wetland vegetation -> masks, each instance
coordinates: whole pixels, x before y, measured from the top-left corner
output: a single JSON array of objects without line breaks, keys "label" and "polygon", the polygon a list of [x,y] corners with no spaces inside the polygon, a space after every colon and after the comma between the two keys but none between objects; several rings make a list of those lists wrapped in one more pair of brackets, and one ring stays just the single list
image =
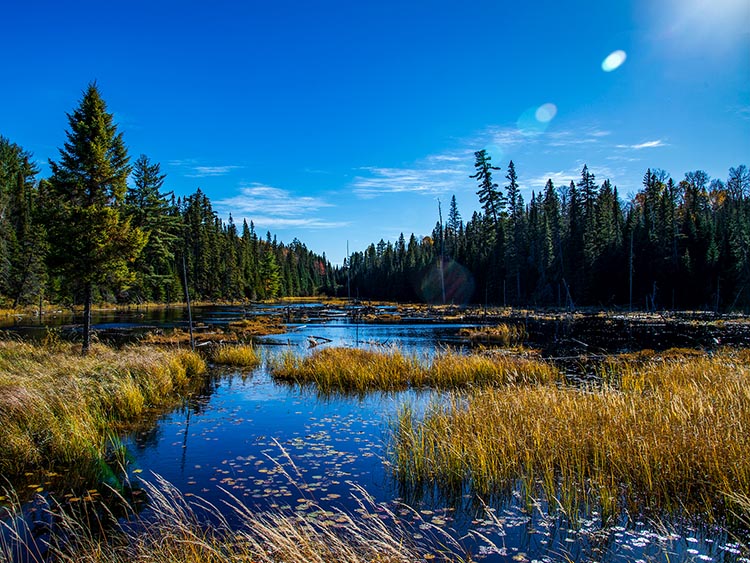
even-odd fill
[{"label": "wetland vegetation", "polygon": [[[631,548],[647,560],[680,560],[694,552],[727,562],[746,559],[749,487],[750,357],[745,346],[612,352],[603,348],[617,329],[615,317],[577,317],[525,311],[488,311],[488,325],[450,324],[483,311],[435,308],[441,322],[405,324],[428,313],[423,307],[374,306],[366,310],[374,315],[399,313],[396,324],[362,323],[363,315],[330,305],[261,305],[251,323],[242,322],[248,309],[229,306],[197,312],[202,334],[215,334],[192,354],[181,339],[184,328],[151,328],[155,336],[117,348],[95,343],[87,357],[79,357],[80,346],[53,337],[37,344],[7,338],[0,347],[4,389],[13,384],[14,393],[4,394],[2,432],[27,431],[1,472],[23,488],[21,505],[8,504],[12,491],[2,493],[8,511],[16,510],[17,517],[3,519],[4,554],[40,551],[36,560],[73,561],[316,561],[504,561],[522,553],[540,560],[590,561],[606,536],[612,561],[628,561]],[[21,473],[31,466],[74,472],[78,460],[107,455],[109,437],[118,437],[122,478],[116,492],[89,480],[81,490],[39,481],[29,490]],[[558,356],[517,344],[500,348],[472,337],[484,333],[523,334],[525,346],[549,339],[545,325],[567,319],[567,327],[555,329]],[[284,335],[222,340],[238,324],[263,323],[281,308],[290,322]],[[740,338],[741,319],[695,324],[704,343]],[[203,367],[241,365],[241,371],[221,368],[201,392],[191,385]],[[12,397],[46,407],[32,417],[20,416],[31,411],[7,408]],[[664,319],[632,317],[633,339]],[[31,524],[44,513],[51,515],[41,548]],[[136,424],[148,411],[153,429]],[[71,419],[84,406],[94,413]],[[600,340],[590,330],[596,325],[604,331]],[[660,520],[660,528],[636,523]],[[36,451],[25,447],[39,438]],[[524,537],[536,538],[524,549]]]},{"label": "wetland vegetation", "polygon": [[119,349],[96,344],[86,358],[80,357],[80,345],[53,340],[37,344],[12,340],[0,341],[0,444],[0,472],[7,477],[34,468],[82,468],[106,454],[109,438],[128,425],[136,422],[150,409],[165,408],[174,404],[179,392],[188,388],[192,379],[202,376],[206,369],[205,360],[196,353],[183,349],[165,349],[146,346],[136,346]]}]

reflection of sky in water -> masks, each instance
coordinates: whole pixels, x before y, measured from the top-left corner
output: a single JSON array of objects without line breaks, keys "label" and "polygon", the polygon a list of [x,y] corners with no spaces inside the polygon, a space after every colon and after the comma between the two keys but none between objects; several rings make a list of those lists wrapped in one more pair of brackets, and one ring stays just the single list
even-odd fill
[{"label": "reflection of sky in water", "polygon": [[[433,392],[374,393],[361,397],[319,397],[314,390],[274,384],[265,366],[244,377],[234,372],[222,377],[211,395],[197,399],[191,407],[162,417],[157,432],[129,440],[135,458],[131,470],[141,469],[143,477],[153,470],[189,496],[202,496],[218,507],[228,498],[221,488],[255,509],[279,508],[336,523],[337,509],[355,512],[361,509],[353,497],[353,484],[360,486],[378,502],[392,503],[400,494],[388,470],[386,446],[391,421],[401,405],[408,402],[419,412],[440,394]],[[656,530],[647,521],[603,529],[597,512],[573,528],[562,518],[550,516],[545,505],[537,503],[529,513],[519,489],[493,506],[488,513],[469,492],[450,503],[429,492],[420,498],[401,499],[418,510],[392,505],[392,510],[414,529],[414,537],[428,536],[431,526],[453,529],[457,538],[472,530],[487,536],[492,543],[466,538],[461,542],[491,561],[558,561],[562,555],[574,561],[618,561],[653,560],[684,560],[688,556],[707,561],[730,561],[735,545],[689,528],[672,533]],[[392,341],[407,335],[416,350],[432,327],[413,327],[401,333],[392,326],[372,326],[364,335],[374,337],[390,335]],[[315,332],[344,339],[353,326],[340,324],[328,327],[315,325]],[[267,354],[278,353],[281,349],[274,346],[265,349]]]},{"label": "reflection of sky in water", "polygon": [[[392,503],[399,498],[418,510],[391,504],[391,509],[414,529],[413,537],[430,536],[430,525],[455,530],[454,536],[462,537],[472,530],[486,536],[493,544],[465,538],[462,543],[493,561],[611,561],[746,561],[734,543],[718,532],[668,524],[665,528],[653,525],[645,518],[602,529],[601,518],[595,511],[574,528],[564,518],[552,517],[544,504],[535,504],[530,513],[518,488],[488,511],[468,492],[450,503],[428,491],[421,497],[404,497],[389,475],[386,446],[393,417],[403,403],[409,403],[418,414],[439,394],[431,392],[375,393],[360,397],[319,397],[314,390],[274,384],[265,365],[245,376],[229,370],[217,379],[209,394],[193,399],[190,406],[162,416],[154,430],[126,439],[134,458],[130,477],[149,478],[150,471],[162,476],[189,497],[200,496],[221,507],[229,492],[253,509],[286,508],[308,516],[335,521],[337,508],[355,512],[361,509],[352,497],[354,483],[380,502]],[[358,324],[331,310],[331,318],[316,319],[317,304],[305,307],[311,319],[289,324],[289,333],[260,338],[265,356],[291,350],[307,354],[309,337],[331,339],[320,346],[394,345],[419,356],[430,356],[440,345],[461,345],[456,333],[465,324]],[[196,321],[223,324],[244,316],[243,309],[227,307],[196,310]],[[123,326],[138,321],[106,318],[101,321]],[[283,306],[262,306],[267,313],[283,314]]]}]

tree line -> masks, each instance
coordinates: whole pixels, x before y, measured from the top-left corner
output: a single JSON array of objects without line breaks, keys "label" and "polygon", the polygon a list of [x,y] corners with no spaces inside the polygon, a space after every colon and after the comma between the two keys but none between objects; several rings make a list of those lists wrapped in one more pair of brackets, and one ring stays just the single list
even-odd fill
[{"label": "tree line", "polygon": [[220,220],[207,196],[200,189],[183,199],[164,189],[166,177],[158,163],[141,154],[132,164],[123,138],[95,83],[88,86],[79,104],[68,116],[69,127],[57,160],[49,160],[51,175],[42,179],[30,153],[0,135],[0,307],[13,308],[45,301],[61,304],[83,304],[85,324],[93,302],[173,302],[185,299],[185,283],[192,299],[209,301],[266,299],[287,296],[306,296],[334,292],[334,270],[324,255],[317,255],[296,239],[287,245],[268,234],[259,237],[252,223],[235,224],[231,216],[227,222]]},{"label": "tree line", "polygon": [[712,179],[702,170],[690,171],[678,182],[663,170],[650,169],[645,172],[640,190],[625,202],[608,179],[599,184],[585,164],[579,180],[556,188],[551,179],[525,203],[513,161],[508,164],[503,188],[495,180],[502,170],[493,165],[487,150],[476,151],[473,176],[481,209],[464,223],[453,195],[445,222],[439,206],[439,219],[429,237],[402,236],[394,243],[382,241],[350,256],[344,268],[339,271],[338,283],[361,297],[402,300],[422,300],[438,303],[486,303],[506,305],[631,307],[641,309],[686,309],[733,310],[750,308],[750,173],[744,164],[730,169],[727,180]]},{"label": "tree line", "polygon": [[645,309],[705,308],[719,310],[750,309],[750,173],[744,165],[730,169],[726,181],[711,178],[701,170],[689,172],[678,182],[661,170],[647,169],[640,190],[625,201],[608,179],[599,184],[586,165],[578,181],[558,187],[550,180],[525,203],[513,161],[508,163],[503,188],[495,180],[502,173],[485,150],[476,151],[473,176],[481,209],[464,222],[453,196],[444,219],[441,204],[431,236],[401,235],[395,243],[382,240],[348,256],[342,267],[335,267],[296,239],[285,245],[269,233],[259,236],[252,223],[221,220],[202,190],[181,198],[165,190],[166,177],[159,164],[142,155],[131,163],[127,148],[95,83],[90,84],[78,105],[68,116],[69,128],[57,160],[50,160],[51,176],[42,179],[30,153],[0,135],[0,307],[13,308],[43,301],[66,305],[83,304],[85,325],[93,302],[172,302],[185,300],[186,288],[193,300],[240,301],[288,296],[330,295],[439,303],[482,303],[533,306],[618,306]]}]

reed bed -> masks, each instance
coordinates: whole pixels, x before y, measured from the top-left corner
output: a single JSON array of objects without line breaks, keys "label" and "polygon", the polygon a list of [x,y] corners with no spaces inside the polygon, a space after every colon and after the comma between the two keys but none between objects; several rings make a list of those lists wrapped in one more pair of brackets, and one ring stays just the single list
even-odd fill
[{"label": "reed bed", "polygon": [[726,499],[750,494],[750,351],[724,351],[713,356],[659,357],[634,362],[631,358],[611,362],[607,369],[609,382],[599,387],[572,387],[549,385],[499,387],[452,395],[449,401],[433,405],[423,417],[416,417],[408,407],[403,408],[394,425],[393,458],[395,474],[405,485],[419,487],[435,484],[447,491],[468,487],[482,495],[499,494],[520,480],[528,495],[543,492],[552,505],[560,505],[573,516],[583,508],[599,507],[605,515],[613,515],[623,508],[640,510],[650,508],[705,513],[712,517],[724,511]]},{"label": "reed bed", "polygon": [[315,386],[323,393],[336,392],[364,393],[371,391],[391,391],[425,387],[447,389],[459,387],[548,382],[558,381],[561,377],[559,371],[552,365],[540,359],[506,354],[483,354],[465,355],[449,350],[439,352],[432,359],[423,359],[405,354],[397,348],[374,349],[332,347],[315,350],[311,355],[304,357],[289,352],[272,361],[272,375],[276,380]]},{"label": "reed bed", "polygon": [[[159,479],[156,484],[146,484],[152,516],[145,522],[131,510],[132,517],[125,522],[90,514],[76,515],[58,508],[50,508],[56,515],[56,525],[46,542],[50,547],[46,555],[27,540],[32,534],[21,518],[10,524],[0,522],[0,550],[0,556],[12,561],[22,554],[34,563],[52,560],[61,563],[169,563],[179,562],[206,563],[366,563],[411,563],[421,561],[462,562],[461,550],[456,539],[425,522],[419,532],[436,540],[429,545],[417,545],[412,538],[414,532],[399,522],[399,518],[383,505],[377,505],[361,490],[355,491],[359,507],[356,515],[341,511],[329,512],[324,519],[309,518],[289,511],[257,512],[229,494],[221,509],[196,498],[188,499],[167,482]],[[231,512],[241,523],[230,526],[224,515]]]},{"label": "reed bed", "polygon": [[215,348],[211,353],[211,359],[215,364],[223,365],[250,368],[258,366],[261,361],[260,356],[252,345],[222,345]]},{"label": "reed bed", "polygon": [[204,372],[207,366],[200,356],[190,351],[140,346],[117,350],[96,343],[86,357],[80,357],[80,346],[58,342],[36,345],[15,341],[0,341],[0,473],[10,475],[35,467],[71,466],[101,456],[105,451],[108,435],[120,425],[134,422],[149,408],[163,406],[175,400],[178,392],[186,387],[192,377]]},{"label": "reed bed", "polygon": [[459,331],[459,335],[468,339],[473,343],[498,344],[505,346],[510,346],[519,344],[525,340],[528,335],[525,328],[520,325],[503,323],[493,326],[484,326],[472,328],[464,328]]}]

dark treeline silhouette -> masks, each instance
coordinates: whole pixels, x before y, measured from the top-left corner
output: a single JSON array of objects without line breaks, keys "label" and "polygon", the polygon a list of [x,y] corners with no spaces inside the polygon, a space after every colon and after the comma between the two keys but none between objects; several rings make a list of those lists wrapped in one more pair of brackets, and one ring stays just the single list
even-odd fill
[{"label": "dark treeline silhouette", "polygon": [[464,223],[453,196],[445,222],[441,215],[430,237],[400,237],[396,243],[382,241],[352,255],[338,274],[339,286],[362,298],[534,306],[618,306],[642,309],[674,309],[747,310],[750,306],[750,173],[744,164],[729,170],[728,180],[711,179],[701,170],[690,172],[677,182],[664,171],[648,169],[644,175],[640,191],[623,203],[616,188],[607,180],[599,184],[586,165],[578,181],[556,188],[551,180],[526,203],[520,193],[514,163],[508,163],[503,188],[494,181],[499,169],[491,164],[491,157],[483,150],[475,153],[477,192],[482,209]]},{"label": "dark treeline silhouette", "polygon": [[13,308],[45,301],[61,304],[83,304],[86,318],[92,302],[172,302],[185,300],[184,278],[193,299],[237,301],[334,293],[334,271],[325,256],[317,256],[296,239],[289,244],[280,243],[269,233],[259,238],[252,223],[236,226],[231,216],[226,223],[216,215],[208,198],[201,190],[181,199],[164,190],[165,176],[158,165],[142,154],[131,166],[127,149],[94,83],[85,91],[79,106],[68,116],[70,127],[58,161],[50,161],[51,177],[40,179],[31,154],[0,135],[0,307]]}]

